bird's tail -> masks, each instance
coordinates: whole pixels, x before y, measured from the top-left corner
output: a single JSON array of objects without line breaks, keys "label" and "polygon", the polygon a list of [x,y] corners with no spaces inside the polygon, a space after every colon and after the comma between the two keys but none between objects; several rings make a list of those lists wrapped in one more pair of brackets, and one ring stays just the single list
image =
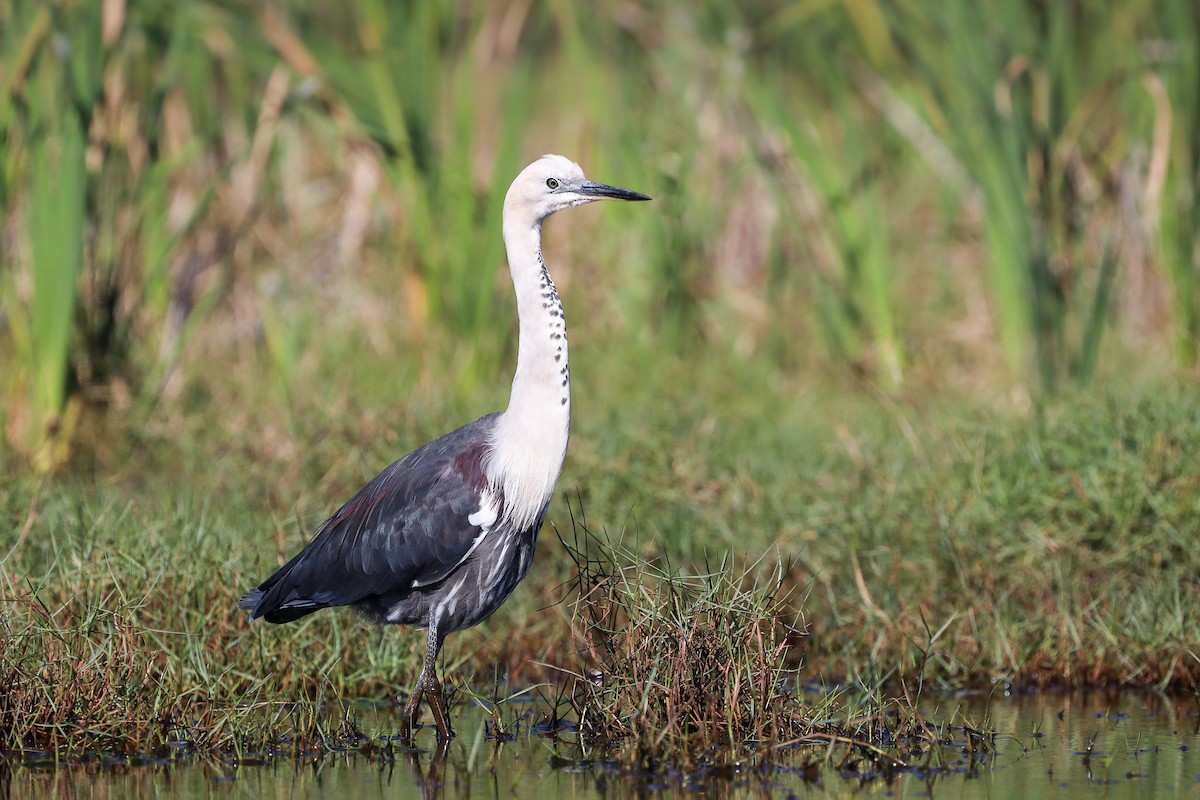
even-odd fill
[{"label": "bird's tail", "polygon": [[275,624],[285,623],[307,616],[329,605],[306,599],[293,599],[280,603],[275,593],[270,593],[271,586],[269,581],[259,587],[249,591],[239,600],[238,607],[250,612],[250,621],[261,618]]},{"label": "bird's tail", "polygon": [[244,610],[251,612],[251,620],[256,617],[255,613],[264,593],[259,587],[251,590],[242,596],[238,603],[238,608]]}]

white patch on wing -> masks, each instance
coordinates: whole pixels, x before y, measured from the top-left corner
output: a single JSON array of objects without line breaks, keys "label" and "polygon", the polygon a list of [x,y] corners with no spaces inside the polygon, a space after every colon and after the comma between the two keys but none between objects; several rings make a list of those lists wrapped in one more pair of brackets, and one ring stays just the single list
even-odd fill
[{"label": "white patch on wing", "polygon": [[457,586],[450,590],[437,606],[434,612],[434,618],[440,620],[445,618],[448,614],[452,615],[456,611],[458,603],[458,597],[464,587],[460,580]]},{"label": "white patch on wing", "polygon": [[492,491],[486,489],[481,497],[479,509],[468,517],[468,522],[473,526],[477,526],[486,529],[490,529],[497,519],[499,511],[495,495]]},{"label": "white patch on wing", "polygon": [[508,555],[512,545],[512,541],[511,537],[505,537],[509,539],[504,544],[500,552],[497,556],[488,575],[487,582],[490,585],[496,584],[497,573],[507,565]]},{"label": "white patch on wing", "polygon": [[480,527],[480,532],[473,540],[465,554],[451,567],[439,575],[426,581],[414,580],[409,588],[419,588],[443,580],[461,566],[473,553],[490,531],[499,514],[498,504],[494,493],[486,489],[481,497],[479,509],[468,516],[467,520],[471,525]]}]

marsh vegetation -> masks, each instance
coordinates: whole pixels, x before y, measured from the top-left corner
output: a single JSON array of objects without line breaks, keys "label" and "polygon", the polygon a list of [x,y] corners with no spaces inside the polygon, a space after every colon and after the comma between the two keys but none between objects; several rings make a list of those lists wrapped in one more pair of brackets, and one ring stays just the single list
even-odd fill
[{"label": "marsh vegetation", "polygon": [[1143,686],[1194,693],[1200,664],[1200,491],[1198,414],[1200,17],[1190,0],[1142,4],[1007,1],[928,10],[888,3],[392,3],[0,2],[0,203],[6,235],[0,253],[0,419],[0,751],[302,753],[362,734],[345,711],[356,698],[388,702],[418,674],[422,639],[329,612],[285,628],[246,625],[236,597],[299,545],[343,497],[411,447],[505,403],[516,341],[498,228],[504,186],[529,158],[553,151],[656,197],[653,208],[551,222],[546,247],[572,326],[575,419],[566,470],[531,574],[497,616],[446,646],[460,697],[504,697],[536,685],[541,722],[568,719],[638,764],[814,732],[869,740],[847,704],[812,709],[797,691],[804,682],[856,687],[903,712],[931,693],[984,686]]}]

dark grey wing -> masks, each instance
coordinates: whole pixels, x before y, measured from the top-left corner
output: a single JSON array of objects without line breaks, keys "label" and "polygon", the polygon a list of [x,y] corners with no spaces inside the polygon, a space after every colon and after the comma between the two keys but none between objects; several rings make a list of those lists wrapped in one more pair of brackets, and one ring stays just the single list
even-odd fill
[{"label": "dark grey wing", "polygon": [[300,553],[240,600],[239,607],[251,611],[251,618],[265,617],[270,622],[288,622],[327,607],[354,604],[378,595],[437,582],[452,572],[472,550],[485,530],[468,519],[479,510],[486,484],[483,462],[496,415],[492,414],[445,435],[404,456],[375,477],[333,515]]}]

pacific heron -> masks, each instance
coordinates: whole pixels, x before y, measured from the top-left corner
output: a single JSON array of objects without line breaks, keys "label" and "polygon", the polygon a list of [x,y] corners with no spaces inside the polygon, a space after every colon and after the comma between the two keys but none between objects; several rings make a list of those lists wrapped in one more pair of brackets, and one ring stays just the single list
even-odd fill
[{"label": "pacific heron", "polygon": [[375,622],[412,625],[428,631],[422,671],[404,711],[404,736],[410,738],[422,696],[427,698],[441,743],[454,736],[446,717],[442,688],[436,673],[436,660],[447,634],[479,623],[499,608],[528,570],[567,447],[570,416],[570,382],[566,328],[562,303],[541,254],[541,224],[556,211],[604,199],[646,201],[648,195],[589,181],[578,165],[561,155],[546,155],[526,167],[511,184],[504,202],[502,229],[518,305],[519,337],[517,365],[507,410],[483,417],[422,446],[391,464],[336,511],[297,555],[240,600],[239,607],[272,623],[287,623],[327,607],[350,606]]}]

